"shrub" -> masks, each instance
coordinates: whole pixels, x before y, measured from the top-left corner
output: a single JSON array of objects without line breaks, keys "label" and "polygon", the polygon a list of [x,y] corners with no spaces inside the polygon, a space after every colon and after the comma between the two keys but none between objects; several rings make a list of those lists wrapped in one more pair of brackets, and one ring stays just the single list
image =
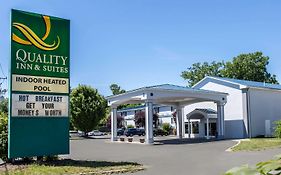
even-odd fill
[{"label": "shrub", "polygon": [[0,158],[5,160],[7,159],[8,145],[8,118],[6,113],[2,112],[0,112]]},{"label": "shrub", "polygon": [[127,125],[127,128],[134,128],[134,126],[132,125]]},{"label": "shrub", "polygon": [[[236,167],[229,170],[224,174],[227,175],[242,175],[240,174],[247,175],[255,175],[260,174],[265,175],[280,174],[281,164],[281,155],[279,155],[275,157],[277,158],[267,161],[263,162],[259,162],[255,167],[249,167],[248,165],[244,165],[240,167]],[[280,173],[277,173],[278,172]]]},{"label": "shrub", "polygon": [[274,136],[278,138],[281,138],[281,120],[275,122],[275,127]]},{"label": "shrub", "polygon": [[170,133],[171,127],[172,126],[168,123],[163,123],[162,125],[162,129],[167,132]]}]

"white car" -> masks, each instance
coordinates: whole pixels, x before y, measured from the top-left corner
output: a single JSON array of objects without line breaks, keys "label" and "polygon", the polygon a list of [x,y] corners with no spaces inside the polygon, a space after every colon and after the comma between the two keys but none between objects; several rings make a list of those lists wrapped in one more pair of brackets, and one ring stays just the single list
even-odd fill
[{"label": "white car", "polygon": [[89,135],[96,136],[101,136],[106,135],[104,133],[97,130],[93,130],[93,131],[88,133]]}]

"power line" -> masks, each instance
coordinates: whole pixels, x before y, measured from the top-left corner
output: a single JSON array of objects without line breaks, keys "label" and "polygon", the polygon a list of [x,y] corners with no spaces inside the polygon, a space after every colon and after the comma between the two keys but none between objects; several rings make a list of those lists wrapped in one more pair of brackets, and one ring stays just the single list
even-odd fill
[{"label": "power line", "polygon": [[3,70],[2,65],[0,62],[0,67],[1,71],[4,76],[5,78],[6,76]]}]

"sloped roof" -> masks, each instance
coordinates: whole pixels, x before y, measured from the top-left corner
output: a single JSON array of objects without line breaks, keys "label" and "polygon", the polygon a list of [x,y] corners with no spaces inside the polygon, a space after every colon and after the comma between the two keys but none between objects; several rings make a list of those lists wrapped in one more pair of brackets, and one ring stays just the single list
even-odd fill
[{"label": "sloped roof", "polygon": [[217,77],[209,76],[207,77],[212,78],[225,81],[231,82],[237,84],[243,85],[248,87],[261,88],[274,89],[281,90],[281,85],[277,84],[273,84],[261,82],[252,81],[236,79],[228,78]]},{"label": "sloped roof", "polygon": [[194,110],[199,111],[200,111],[207,114],[216,114],[218,113],[214,110],[209,108],[197,108]]},{"label": "sloped roof", "polygon": [[[217,114],[216,116],[217,112],[215,110],[208,108],[197,108],[187,114],[186,117],[187,115],[187,119],[197,119],[202,118],[202,116],[206,117],[207,118],[217,118]],[[201,115],[198,115],[199,114]]]},{"label": "sloped roof", "polygon": [[[139,91],[147,89],[154,89],[165,90],[182,91],[189,91],[202,92],[216,94],[228,94],[226,93],[222,93],[214,91],[199,89],[192,88],[184,86],[181,86],[169,84],[160,84],[162,85],[147,86],[131,90],[125,92],[124,94],[126,94],[132,92]],[[117,95],[113,95],[105,97],[108,98],[112,96],[116,96],[121,95],[123,94],[119,94]]]}]

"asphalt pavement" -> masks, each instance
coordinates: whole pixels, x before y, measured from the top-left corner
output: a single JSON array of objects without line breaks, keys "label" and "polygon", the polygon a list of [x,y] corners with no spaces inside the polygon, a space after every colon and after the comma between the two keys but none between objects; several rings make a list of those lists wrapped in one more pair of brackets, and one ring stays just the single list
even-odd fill
[{"label": "asphalt pavement", "polygon": [[[236,142],[231,140],[212,141],[208,142],[205,140],[194,140],[186,139],[180,140],[173,137],[157,137],[156,140],[159,144],[155,145],[150,145],[126,143],[112,143],[108,137],[98,137],[90,139],[77,139],[71,140],[71,154],[67,157],[74,159],[86,160],[121,161],[128,161],[140,163],[146,167],[145,171],[134,173],[134,175],[215,175],[222,174],[229,169],[233,167],[245,164],[254,165],[258,162],[271,159],[273,156],[281,153],[281,149],[280,148],[261,151],[247,152],[227,152],[226,149],[236,144]],[[138,136],[133,139],[138,141]]]}]

